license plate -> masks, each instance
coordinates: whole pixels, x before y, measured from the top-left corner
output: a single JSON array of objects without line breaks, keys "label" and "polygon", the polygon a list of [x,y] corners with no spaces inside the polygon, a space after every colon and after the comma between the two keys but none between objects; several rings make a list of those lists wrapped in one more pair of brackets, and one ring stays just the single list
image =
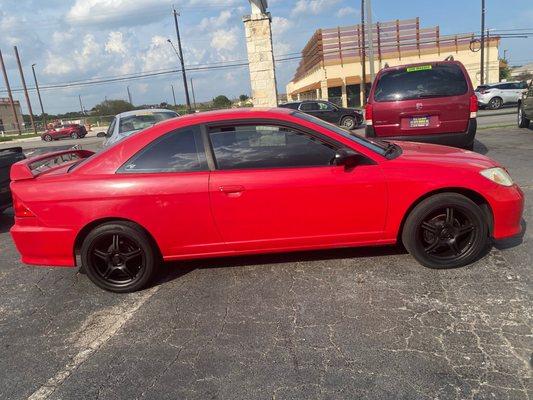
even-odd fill
[{"label": "license plate", "polygon": [[412,128],[424,127],[428,127],[430,123],[429,117],[411,117],[409,121],[409,127]]}]

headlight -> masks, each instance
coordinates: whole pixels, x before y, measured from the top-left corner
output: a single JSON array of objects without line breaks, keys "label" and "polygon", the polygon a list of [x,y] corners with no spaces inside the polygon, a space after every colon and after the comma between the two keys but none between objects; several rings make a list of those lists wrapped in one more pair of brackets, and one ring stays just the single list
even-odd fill
[{"label": "headlight", "polygon": [[502,168],[498,167],[492,168],[486,169],[480,172],[481,175],[490,180],[498,184],[505,186],[513,186],[513,181],[509,174]]}]

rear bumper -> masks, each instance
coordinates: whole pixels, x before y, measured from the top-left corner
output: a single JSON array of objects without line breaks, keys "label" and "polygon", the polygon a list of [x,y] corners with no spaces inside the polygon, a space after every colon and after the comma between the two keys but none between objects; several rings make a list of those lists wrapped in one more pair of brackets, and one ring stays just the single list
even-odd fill
[{"label": "rear bumper", "polygon": [[30,225],[32,219],[16,218],[15,225],[11,228],[10,232],[21,257],[23,263],[31,265],[75,267],[74,247],[75,233],[69,229],[34,226]]},{"label": "rear bumper", "polygon": [[419,135],[393,136],[376,136],[376,134],[373,126],[366,126],[365,133],[366,137],[382,139],[400,140],[438,144],[456,147],[467,148],[472,146],[474,142],[477,129],[477,121],[474,117],[469,120],[466,132]]},{"label": "rear bumper", "polygon": [[494,223],[492,235],[494,239],[498,240],[505,239],[516,236],[522,233],[522,216],[524,208],[524,194],[517,184],[509,188],[502,187],[492,193],[492,198],[489,202],[493,213]]}]

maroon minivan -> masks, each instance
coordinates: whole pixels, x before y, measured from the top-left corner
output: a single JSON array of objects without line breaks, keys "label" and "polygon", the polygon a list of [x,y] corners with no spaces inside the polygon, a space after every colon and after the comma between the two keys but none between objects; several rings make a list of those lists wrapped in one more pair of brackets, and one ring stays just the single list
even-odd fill
[{"label": "maroon minivan", "polygon": [[399,66],[381,69],[377,75],[371,89],[365,111],[367,137],[435,143],[472,149],[477,127],[477,116],[478,104],[470,78],[464,66],[459,61],[441,61]]}]

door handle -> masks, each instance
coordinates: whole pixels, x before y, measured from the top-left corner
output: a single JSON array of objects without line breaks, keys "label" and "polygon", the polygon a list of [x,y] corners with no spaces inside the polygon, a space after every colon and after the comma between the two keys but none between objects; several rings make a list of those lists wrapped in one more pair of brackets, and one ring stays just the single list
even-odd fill
[{"label": "door handle", "polygon": [[226,186],[220,186],[219,189],[222,192],[228,194],[235,194],[243,192],[245,190],[244,186],[238,185],[230,185]]}]

